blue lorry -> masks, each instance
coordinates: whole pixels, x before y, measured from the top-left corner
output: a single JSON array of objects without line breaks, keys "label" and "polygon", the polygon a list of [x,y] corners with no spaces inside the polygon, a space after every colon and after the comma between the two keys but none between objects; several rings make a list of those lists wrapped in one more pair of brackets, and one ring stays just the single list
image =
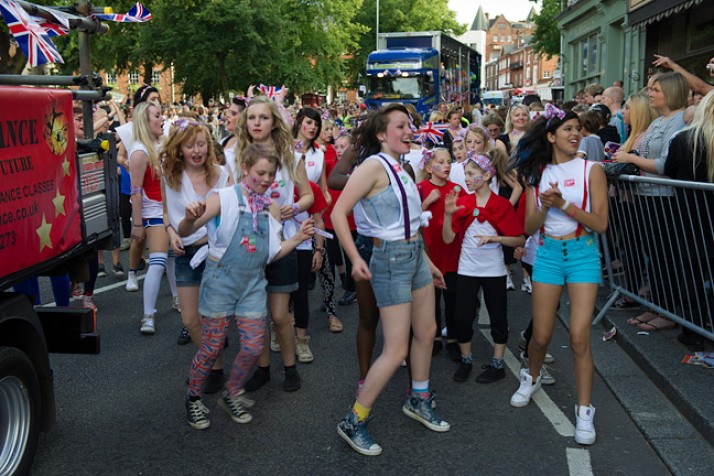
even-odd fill
[{"label": "blue lorry", "polygon": [[479,93],[481,56],[477,51],[439,31],[382,33],[378,37],[378,50],[369,54],[366,67],[367,91],[365,102],[370,109],[376,109],[390,103],[412,104],[418,112],[425,115],[436,108],[440,101],[464,105],[472,103]]}]

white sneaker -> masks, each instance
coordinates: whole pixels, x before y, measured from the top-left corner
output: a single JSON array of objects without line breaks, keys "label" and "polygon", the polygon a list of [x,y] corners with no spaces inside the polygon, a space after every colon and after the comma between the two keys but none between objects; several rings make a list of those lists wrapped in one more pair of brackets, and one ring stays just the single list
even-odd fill
[{"label": "white sneaker", "polygon": [[528,404],[532,396],[541,386],[541,378],[539,375],[534,384],[528,369],[520,369],[520,385],[518,390],[513,395],[510,400],[510,405],[517,408],[524,407]]},{"label": "white sneaker", "polygon": [[530,277],[526,277],[522,279],[521,287],[521,291],[523,292],[527,292],[528,294],[532,294],[532,282]]},{"label": "white sneaker", "polygon": [[130,292],[134,292],[139,290],[138,281],[137,276],[135,271],[130,271],[128,275],[126,286],[126,291]]},{"label": "white sneaker", "polygon": [[173,303],[172,308],[178,312],[181,313],[181,309],[180,305],[179,298],[178,296],[174,296],[173,299]]},{"label": "white sneaker", "polygon": [[93,309],[91,310],[97,311],[97,308],[94,302],[94,298],[93,295],[84,295],[82,298],[84,308]]},{"label": "white sneaker", "polygon": [[512,279],[510,271],[507,275],[507,280],[506,287],[507,291],[511,291],[515,290],[515,286]]},{"label": "white sneaker", "polygon": [[[521,331],[520,334],[519,343],[518,345],[520,350],[524,351],[526,350],[526,346],[525,331]],[[547,364],[552,364],[554,361],[554,357],[550,354],[546,352],[544,359],[544,363]]]},{"label": "white sneaker", "polygon": [[309,346],[309,342],[310,338],[309,336],[302,337],[296,336],[296,354],[300,363],[309,363],[313,361],[314,357]]},{"label": "white sneaker", "polygon": [[155,314],[145,314],[141,321],[141,326],[140,331],[144,334],[154,334],[155,332],[154,322]]},{"label": "white sneaker", "polygon": [[[540,370],[541,384],[544,385],[552,385],[556,383],[556,379],[551,373],[550,369],[547,365],[543,365]],[[526,357],[524,352],[521,352],[520,356],[521,364],[521,368],[528,369],[529,367],[529,359]]]},{"label": "white sneaker", "polygon": [[271,323],[270,328],[270,350],[274,352],[281,352],[281,347],[278,338],[277,332],[275,327],[273,323]]},{"label": "white sneaker", "polygon": [[596,439],[596,432],[594,426],[594,421],[595,409],[591,404],[587,407],[576,405],[575,406],[576,426],[574,439],[576,443],[584,445],[590,445],[594,443]]}]

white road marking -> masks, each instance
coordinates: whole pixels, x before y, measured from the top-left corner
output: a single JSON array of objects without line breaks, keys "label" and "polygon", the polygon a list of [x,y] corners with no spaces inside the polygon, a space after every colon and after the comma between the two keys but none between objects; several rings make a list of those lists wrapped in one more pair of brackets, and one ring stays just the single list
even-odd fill
[{"label": "white road marking", "polygon": [[[109,291],[121,287],[125,287],[127,280],[120,281],[103,287],[95,288],[94,295]],[[145,275],[137,276],[137,281],[141,281],[145,279]],[[55,306],[56,302],[53,301],[42,306]]]},{"label": "white road marking", "polygon": [[574,448],[566,448],[566,454],[569,470],[569,474],[572,476],[591,476],[594,474],[592,468],[589,450],[588,449]]}]

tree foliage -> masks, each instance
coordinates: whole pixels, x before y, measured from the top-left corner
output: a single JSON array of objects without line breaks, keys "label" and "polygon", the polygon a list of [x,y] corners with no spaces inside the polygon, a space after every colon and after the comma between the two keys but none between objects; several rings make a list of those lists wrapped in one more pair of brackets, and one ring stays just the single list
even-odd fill
[{"label": "tree foliage", "polygon": [[[542,0],[541,11],[534,16],[535,29],[533,35],[531,43],[537,52],[545,55],[549,58],[560,55],[561,40],[561,36],[556,17],[561,11],[561,0]],[[530,0],[535,3],[538,0]]]},{"label": "tree foliage", "polygon": [[[152,13],[153,20],[146,23],[123,23],[107,22],[110,28],[109,34],[91,36],[92,65],[95,70],[123,72],[144,68],[145,82],[149,83],[152,67],[158,65],[173,69],[175,82],[182,83],[184,93],[191,95],[199,93],[205,98],[224,96],[230,91],[244,91],[252,83],[286,85],[297,94],[325,89],[327,85],[340,86],[348,79],[353,83],[364,69],[368,53],[375,49],[375,0],[141,0]],[[448,9],[448,0],[380,0],[380,31],[409,31],[440,30],[455,35],[462,33],[467,27],[456,22],[454,12]],[[77,34],[73,32],[66,36],[52,39],[67,63],[57,66],[61,74],[71,74],[79,69]],[[0,27],[0,62],[0,71],[7,71],[11,65],[5,50],[7,30]],[[113,0],[109,3],[117,14],[127,12],[137,0]],[[38,4],[65,5],[68,0],[33,0]],[[22,58],[14,58],[15,69]]]}]

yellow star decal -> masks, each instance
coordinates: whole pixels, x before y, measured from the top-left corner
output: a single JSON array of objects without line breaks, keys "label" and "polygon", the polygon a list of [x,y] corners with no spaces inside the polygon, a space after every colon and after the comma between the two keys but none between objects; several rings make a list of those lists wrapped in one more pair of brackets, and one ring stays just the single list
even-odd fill
[{"label": "yellow star decal", "polygon": [[42,225],[37,229],[36,228],[36,232],[40,238],[40,252],[42,252],[45,246],[53,250],[53,246],[51,241],[50,236],[52,225],[47,223],[45,216],[43,213],[42,221]]},{"label": "yellow star decal", "polygon": [[55,206],[55,218],[61,214],[66,216],[64,205],[65,197],[64,195],[61,195],[59,190],[58,188],[55,198],[52,200]]},{"label": "yellow star decal", "polygon": [[67,159],[66,155],[65,154],[64,160],[62,164],[63,172],[63,176],[69,176],[69,171],[70,163]]}]

